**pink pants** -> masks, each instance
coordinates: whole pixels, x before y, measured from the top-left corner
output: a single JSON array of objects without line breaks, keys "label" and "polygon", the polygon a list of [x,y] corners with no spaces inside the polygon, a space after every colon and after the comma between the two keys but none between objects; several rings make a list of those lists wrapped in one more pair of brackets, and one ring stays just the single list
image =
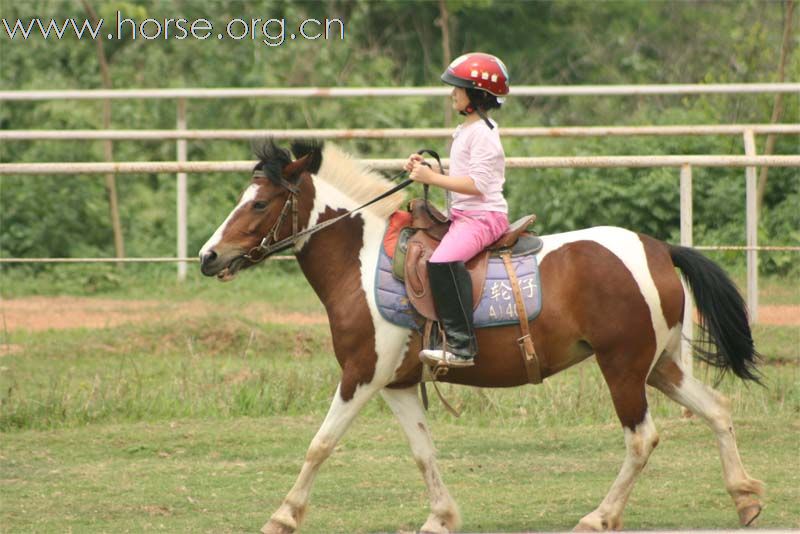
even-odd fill
[{"label": "pink pants", "polygon": [[450,209],[451,226],[434,252],[429,261],[435,263],[444,263],[458,261],[468,261],[499,238],[509,228],[507,213],[492,211]]}]

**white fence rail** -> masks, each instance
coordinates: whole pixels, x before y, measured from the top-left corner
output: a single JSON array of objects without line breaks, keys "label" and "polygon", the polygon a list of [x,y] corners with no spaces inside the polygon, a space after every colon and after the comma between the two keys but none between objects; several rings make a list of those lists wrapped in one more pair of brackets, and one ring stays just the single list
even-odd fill
[{"label": "white fence rail", "polygon": [[[283,139],[311,138],[318,139],[395,139],[418,138],[449,138],[452,134],[452,128],[339,129],[253,129],[189,130],[180,128],[176,130],[0,130],[0,140],[11,141],[55,140],[206,140],[254,140],[266,138]],[[756,134],[800,134],[800,124],[740,124],[736,125],[681,125],[677,126],[595,127],[499,127],[502,137],[555,137],[559,138],[629,136],[743,135],[749,130]]]},{"label": "white fence rail", "polygon": [[[771,156],[667,155],[654,156],[586,156],[552,157],[508,157],[505,162],[507,168],[629,168],[697,166],[704,167],[741,167],[758,166],[781,167],[800,167],[800,156],[775,155]],[[252,160],[216,161],[192,162],[173,161],[153,162],[119,162],[113,163],[91,162],[52,163],[14,163],[0,164],[0,175],[75,174],[96,174],[179,173],[250,172],[257,162]],[[377,170],[400,170],[407,159],[361,159],[364,165]],[[449,158],[441,158],[446,169],[449,165]]]},{"label": "white fence rail", "polygon": [[[15,91],[0,91],[0,100],[19,101],[53,100],[57,99],[76,100],[124,99],[211,99],[234,98],[303,98],[416,97],[447,96],[452,89],[445,87],[354,87],[350,88],[306,87],[302,88],[227,88],[139,89]],[[511,89],[512,96],[613,96],[730,94],[800,93],[800,83],[747,83],[743,84],[677,84],[605,85],[555,86],[516,86]]]}]

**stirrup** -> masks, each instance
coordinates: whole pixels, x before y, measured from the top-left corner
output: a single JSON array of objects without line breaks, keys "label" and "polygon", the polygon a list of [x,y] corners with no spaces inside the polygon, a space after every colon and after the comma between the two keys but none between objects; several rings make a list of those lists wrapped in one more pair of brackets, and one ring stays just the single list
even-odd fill
[{"label": "stirrup", "polygon": [[422,362],[435,368],[439,367],[454,368],[461,368],[475,366],[474,358],[466,359],[457,356],[448,351],[437,349],[426,349],[419,352],[419,357]]}]

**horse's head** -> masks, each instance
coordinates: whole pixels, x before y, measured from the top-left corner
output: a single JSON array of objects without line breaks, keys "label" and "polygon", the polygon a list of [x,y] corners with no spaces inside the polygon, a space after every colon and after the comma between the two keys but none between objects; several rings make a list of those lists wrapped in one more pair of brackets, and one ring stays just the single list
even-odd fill
[{"label": "horse's head", "polygon": [[317,172],[321,163],[321,148],[320,144],[297,142],[292,144],[293,158],[288,150],[278,147],[270,140],[257,150],[259,161],[254,169],[250,184],[241,194],[237,204],[225,220],[200,250],[201,270],[205,276],[216,276],[221,280],[230,280],[240,270],[254,265],[254,250],[266,238],[268,243],[273,243],[289,237],[307,225],[313,201],[314,191],[311,174]]}]

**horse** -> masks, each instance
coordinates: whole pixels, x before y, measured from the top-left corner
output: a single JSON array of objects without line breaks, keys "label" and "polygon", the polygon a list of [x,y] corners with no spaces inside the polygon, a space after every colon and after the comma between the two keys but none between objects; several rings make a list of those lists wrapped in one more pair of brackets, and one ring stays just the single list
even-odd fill
[{"label": "horse", "polygon": [[[675,246],[623,228],[599,227],[541,236],[545,246],[537,253],[544,299],[540,315],[529,324],[544,379],[595,354],[623,430],[626,453],[620,471],[603,501],[577,523],[576,531],[621,530],[623,510],[637,478],[660,439],[648,409],[647,384],[702,418],[717,437],[725,487],[733,500],[741,525],[750,525],[761,512],[764,483],[748,476],[738,453],[728,400],[693,376],[690,366],[680,356],[681,335],[685,300],[692,294],[707,338],[698,357],[744,380],[758,381],[758,354],[753,344],[746,307],[735,285],[720,267],[693,249]],[[428,491],[431,511],[420,531],[435,533],[455,532],[461,525],[459,510],[440,475],[426,417],[417,389],[424,372],[418,356],[423,341],[419,332],[390,323],[381,316],[375,302],[375,273],[388,217],[405,203],[403,192],[391,192],[393,183],[335,146],[314,141],[293,141],[291,151],[268,140],[259,149],[252,179],[232,211],[200,250],[201,273],[227,281],[262,258],[255,254],[261,241],[289,243],[304,275],[326,309],[335,354],[342,372],[327,415],[308,448],[297,481],[261,530],[268,534],[296,532],[305,516],[314,477],[358,413],[379,392],[404,430]],[[509,387],[527,384],[524,363],[518,352],[519,324],[477,330],[479,353],[474,367],[450,370],[441,381],[483,387]],[[362,210],[351,210],[386,192],[390,194]]]}]

